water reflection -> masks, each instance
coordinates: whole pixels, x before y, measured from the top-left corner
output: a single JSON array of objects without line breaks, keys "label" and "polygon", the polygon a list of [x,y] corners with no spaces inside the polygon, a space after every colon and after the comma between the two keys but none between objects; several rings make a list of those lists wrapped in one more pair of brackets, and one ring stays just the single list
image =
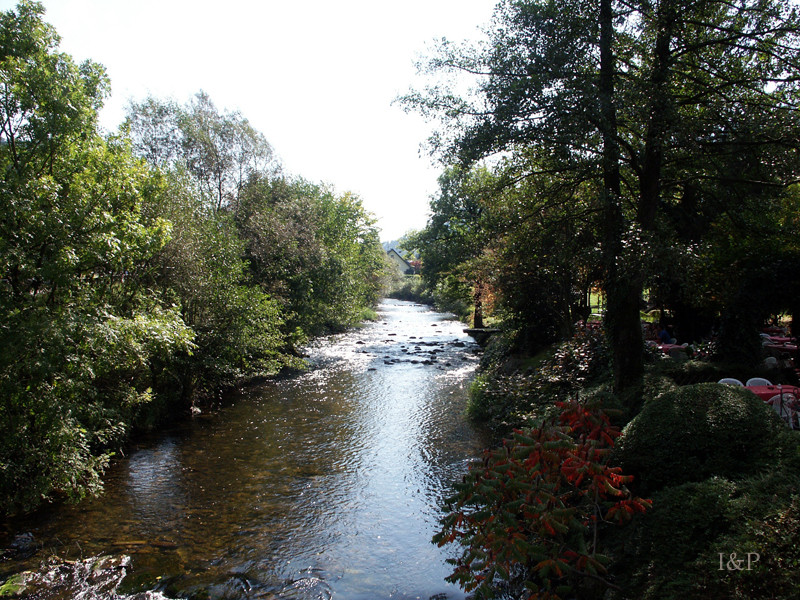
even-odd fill
[{"label": "water reflection", "polygon": [[169,438],[155,448],[142,450],[132,455],[128,462],[125,481],[126,485],[127,501],[132,508],[132,518],[149,531],[151,537],[165,533],[165,526],[168,532],[174,523],[182,521],[184,517],[185,498],[181,491],[182,487],[180,463],[175,439]]},{"label": "water reflection", "polygon": [[355,332],[320,341],[308,350],[316,368],[302,377],[274,382],[238,393],[220,413],[193,420],[185,429],[146,445],[111,470],[105,498],[66,510],[36,525],[35,534],[61,556],[122,552],[132,555],[128,584],[135,590],[156,588],[185,596],[194,594],[217,598],[340,598],[353,599],[463,597],[460,591],[443,580],[448,571],[444,551],[430,544],[443,498],[483,443],[463,417],[466,388],[477,361],[474,344],[462,333],[463,326],[421,306],[391,301],[381,305],[381,321]]}]

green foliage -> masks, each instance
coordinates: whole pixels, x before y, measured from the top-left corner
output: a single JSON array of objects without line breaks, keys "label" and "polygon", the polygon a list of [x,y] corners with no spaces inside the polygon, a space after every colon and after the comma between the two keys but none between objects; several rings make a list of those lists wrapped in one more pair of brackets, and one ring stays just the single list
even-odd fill
[{"label": "green foliage", "polygon": [[601,383],[608,379],[610,373],[608,351],[602,329],[586,326],[578,329],[572,338],[539,355],[536,361],[523,365],[511,358],[519,341],[519,334],[514,335],[509,333],[493,336],[483,356],[481,366],[483,371],[475,380],[470,391],[468,413],[474,421],[488,424],[491,428],[504,433],[510,429],[537,421],[551,412],[557,400],[565,395],[571,395]]},{"label": "green foliage", "polygon": [[715,544],[715,549],[719,549],[723,556],[723,565],[732,554],[726,551],[730,548],[747,548],[749,552],[757,553],[759,558],[755,569],[730,572],[726,570],[724,578],[706,581],[707,595],[747,598],[773,598],[777,600],[789,600],[797,596],[798,586],[796,575],[800,566],[800,550],[797,541],[800,536],[800,498],[797,494],[799,490],[796,479],[791,502],[787,505],[786,491],[784,490],[779,504],[771,503],[769,511],[755,519],[745,519],[745,525],[736,534],[727,536]]},{"label": "green foliage", "polygon": [[[645,379],[645,397],[650,398],[641,413],[625,429],[610,460],[634,477],[630,490],[653,497],[653,510],[634,518],[631,525],[623,529],[604,527],[599,531],[608,560],[606,578],[615,584],[604,597],[641,599],[794,597],[797,587],[790,566],[796,558],[795,497],[800,490],[800,446],[796,432],[788,430],[761,400],[744,390],[712,383],[678,388],[674,380],[684,377],[719,378],[718,371],[685,364],[663,371],[655,367]],[[569,352],[555,360],[542,357],[533,374],[518,370],[524,363],[507,359],[514,346],[512,339],[500,339],[496,351],[487,350],[486,361],[494,370],[475,379],[486,399],[486,417],[519,424],[526,409],[541,421],[554,417],[552,396],[537,397],[544,388],[537,375],[555,368],[551,383],[579,387],[581,398],[611,408],[619,403],[602,379],[568,376],[582,364]],[[763,557],[753,572],[719,572],[719,553],[727,560],[734,551],[741,558],[753,550]],[[491,594],[512,596],[507,582],[498,576],[491,585]],[[602,595],[597,589],[586,593],[591,599]],[[555,366],[563,363],[563,373]]]},{"label": "green foliage", "polygon": [[[41,19],[44,11],[40,3],[23,0],[15,11],[0,12],[0,226],[0,514],[22,513],[54,499],[77,499],[100,490],[103,467],[134,427],[151,425],[165,415],[239,380],[271,374],[300,360],[291,355],[308,333],[355,324],[378,298],[384,258],[373,222],[356,197],[301,183],[282,185],[267,142],[239,113],[220,113],[202,92],[186,108],[152,99],[132,106],[121,136],[100,136],[96,117],[109,88],[103,67],[88,61],[78,66],[58,49],[58,35]],[[288,194],[269,194],[263,203],[252,202],[261,180]],[[307,261],[302,237],[293,241],[291,233],[306,229],[311,243]],[[280,250],[271,256],[264,248],[276,242]]]},{"label": "green foliage", "polygon": [[183,107],[171,101],[163,101],[150,97],[140,102],[130,102],[128,109],[128,115],[124,128],[130,133],[135,151],[154,166],[166,169],[178,161],[193,176],[198,191],[210,209],[217,211],[227,208],[236,210],[245,185],[253,177],[259,177],[276,170],[272,149],[263,134],[255,130],[239,112],[220,113],[207,93],[201,91]]},{"label": "green foliage", "polygon": [[423,280],[419,275],[407,275],[398,280],[389,290],[387,294],[388,297],[401,300],[417,302],[427,304],[434,304],[434,299]]},{"label": "green foliage", "polygon": [[702,481],[714,475],[731,478],[754,473],[779,456],[776,440],[784,427],[771,408],[756,396],[745,389],[713,383],[707,383],[681,387],[663,394],[646,402],[640,413],[625,427],[616,452],[616,458],[626,471],[635,476],[641,489],[646,493],[687,482]]},{"label": "green foliage", "polygon": [[454,313],[461,318],[467,318],[481,289],[490,283],[492,276],[483,255],[485,243],[483,221],[484,204],[483,199],[487,187],[492,186],[492,178],[486,169],[467,170],[454,167],[445,171],[439,179],[440,194],[431,202],[431,215],[425,228],[409,236],[403,246],[418,251],[422,259],[422,277],[431,293],[438,309]]},{"label": "green foliage", "polygon": [[496,168],[501,189],[485,196],[487,253],[493,258],[493,291],[496,296],[496,309],[516,328],[522,331],[529,346],[535,347],[565,339],[571,335],[575,323],[589,319],[589,291],[601,278],[598,225],[596,221],[595,192],[586,186],[564,188],[559,180],[543,173],[537,178],[525,177],[527,170],[537,166],[530,162],[545,160],[533,150]]},{"label": "green foliage", "polygon": [[130,426],[152,398],[151,364],[156,361],[165,361],[173,353],[190,351],[192,334],[180,319],[176,310],[147,306],[125,318],[109,312],[109,306],[95,306],[79,303],[56,310],[38,307],[6,313],[0,357],[0,392],[3,398],[0,410],[0,503],[5,514],[30,510],[52,496],[77,499],[100,489],[100,476],[112,450],[123,442]]},{"label": "green foliage", "polygon": [[[681,483],[653,495],[653,508],[622,535],[612,532],[609,542],[614,561],[612,573],[621,589],[612,598],[675,600],[683,598],[713,599],[718,598],[795,598],[797,591],[795,566],[797,562],[798,492],[800,488],[797,459],[798,443],[795,435],[785,432],[780,437],[783,458],[766,466],[758,473],[733,479],[714,477],[698,482]],[[738,559],[747,559],[747,553],[757,553],[759,557],[749,570],[728,569],[727,565],[733,555]]]},{"label": "green foliage", "polygon": [[338,195],[330,188],[301,180],[271,179],[250,180],[243,192],[239,210],[235,215],[240,234],[244,242],[253,281],[281,302],[287,315],[287,325],[292,329],[298,328],[309,336],[356,325],[364,308],[374,305],[381,293],[387,274],[387,267],[373,219],[365,210],[359,198],[349,193]]},{"label": "green foliage", "polygon": [[323,246],[323,260],[312,273],[315,286],[313,297],[307,299],[311,304],[299,313],[309,315],[310,330],[317,334],[321,328],[334,329],[355,325],[362,306],[372,305],[377,301],[382,285],[379,275],[385,264],[385,258],[372,217],[366,213],[358,197],[350,193],[337,196],[329,190],[322,190],[316,204],[319,217],[318,238]]},{"label": "green foliage", "polygon": [[196,334],[196,348],[192,356],[183,356],[180,361],[171,367],[173,383],[176,377],[180,382],[183,400],[191,399],[192,394],[207,395],[242,378],[273,374],[287,363],[284,321],[279,305],[259,288],[249,283],[248,263],[243,259],[244,245],[230,216],[209,209],[203,200],[193,195],[187,180],[174,172],[166,181],[147,209],[171,221],[173,228],[172,238],[154,261],[153,286],[160,290],[165,301],[174,302],[180,306],[182,319]]},{"label": "green foliage", "polygon": [[[632,389],[630,409],[635,410],[643,371],[639,317],[642,289],[649,286],[660,306],[673,309],[685,337],[707,334],[716,313],[725,313],[723,350],[744,353],[727,359],[753,359],[753,325],[776,304],[798,313],[796,236],[781,226],[787,219],[785,191],[797,179],[800,120],[795,109],[800,88],[793,73],[800,42],[797,10],[778,0],[637,3],[530,0],[504,0],[497,5],[485,43],[476,46],[442,41],[427,66],[430,73],[474,76],[468,93],[441,83],[403,97],[406,106],[440,119],[441,129],[431,140],[433,151],[463,174],[488,157],[493,167],[481,177],[494,183],[475,197],[480,213],[477,230],[483,235],[466,237],[479,245],[468,254],[490,264],[496,297],[517,328],[530,327],[532,336],[546,342],[565,336],[586,306],[581,298],[597,283],[607,296],[605,323],[610,338],[617,389]],[[465,214],[456,203],[432,202],[433,228],[447,234],[450,217]],[[476,222],[454,218],[454,226],[467,222],[472,235]]]},{"label": "green foliage", "polygon": [[99,478],[111,450],[121,443],[131,423],[152,397],[152,364],[191,350],[192,334],[171,304],[160,304],[141,283],[149,276],[152,258],[165,246],[171,229],[165,220],[142,216],[143,193],[151,186],[150,174],[132,155],[123,139],[101,139],[96,130],[96,117],[107,88],[103,69],[92,62],[76,66],[67,55],[57,52],[57,35],[41,20],[42,8],[38,3],[21,2],[17,10],[0,15],[2,94],[0,129],[0,186],[4,200],[0,209],[0,404],[0,509],[4,514],[31,509],[52,496],[78,498],[99,488]]},{"label": "green foliage", "polygon": [[599,526],[603,523],[625,524],[636,513],[645,511],[650,502],[632,496],[624,485],[631,479],[607,463],[617,432],[598,408],[573,401],[559,404],[559,414],[533,428],[516,431],[512,440],[505,441],[502,448],[486,451],[482,463],[473,465],[453,497],[447,501],[448,514],[442,519],[442,529],[433,539],[440,545],[457,542],[464,548],[460,557],[451,561],[456,568],[448,578],[479,598],[489,598],[503,595],[528,598],[597,597],[608,583],[603,580],[607,559],[602,553]]},{"label": "green foliage", "polygon": [[[305,336],[356,325],[364,308],[376,303],[383,285],[385,265],[373,219],[364,209],[359,198],[350,193],[338,194],[328,187],[281,176],[272,159],[272,151],[265,139],[238,113],[220,114],[207,95],[201,92],[185,106],[150,98],[130,105],[126,126],[130,132],[136,150],[154,166],[170,170],[179,189],[170,193],[194,198],[182,213],[193,212],[203,220],[222,221],[229,215],[235,225],[235,232],[226,224],[221,226],[242,245],[239,252],[247,262],[247,284],[258,287],[280,306],[284,321],[279,324],[284,334],[299,341]],[[187,243],[192,244],[191,222],[184,219],[180,224],[187,229]],[[166,206],[168,213],[172,215],[177,208]]]},{"label": "green foliage", "polygon": [[469,321],[473,310],[473,286],[465,282],[463,278],[459,275],[448,275],[437,281],[431,293],[434,305],[439,311],[453,313],[465,322]]}]

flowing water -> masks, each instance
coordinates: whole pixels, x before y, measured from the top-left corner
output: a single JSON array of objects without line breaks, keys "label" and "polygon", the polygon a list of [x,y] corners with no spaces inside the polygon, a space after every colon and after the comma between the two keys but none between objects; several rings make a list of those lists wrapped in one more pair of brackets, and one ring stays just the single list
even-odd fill
[{"label": "flowing water", "polygon": [[[379,320],[357,331],[321,340],[308,350],[313,368],[302,376],[270,382],[235,394],[220,411],[196,417],[179,429],[145,442],[109,469],[104,497],[14,526],[33,534],[37,550],[29,559],[0,561],[0,582],[14,570],[33,569],[41,580],[63,575],[67,592],[44,597],[159,597],[383,600],[388,599],[462,599],[463,592],[443,580],[451,569],[444,561],[452,551],[431,545],[443,499],[485,442],[463,417],[467,388],[477,362],[477,346],[462,330],[464,325],[424,306],[387,300],[380,307]],[[96,556],[109,556],[111,581],[94,584],[80,573],[104,571],[90,566]],[[46,568],[41,561],[56,555],[59,561]],[[11,541],[0,538],[0,549]]]}]

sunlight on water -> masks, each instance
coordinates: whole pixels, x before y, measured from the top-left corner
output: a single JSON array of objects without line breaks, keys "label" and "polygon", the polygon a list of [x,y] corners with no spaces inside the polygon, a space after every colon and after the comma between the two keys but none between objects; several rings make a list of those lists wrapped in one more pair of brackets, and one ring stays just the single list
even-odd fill
[{"label": "sunlight on water", "polygon": [[212,415],[201,415],[182,429],[146,444],[110,470],[106,495],[99,500],[62,510],[42,522],[26,524],[49,553],[68,559],[105,554],[130,555],[128,575],[122,585],[131,594],[155,589],[169,596],[224,598],[327,598],[360,599],[463,598],[463,592],[443,580],[450,571],[446,551],[431,544],[443,498],[482,446],[481,438],[463,418],[468,384],[478,362],[476,344],[462,332],[464,325],[419,305],[388,300],[380,308],[380,320],[356,331],[318,341],[307,349],[314,369],[298,378],[278,380],[234,395],[229,406]]}]

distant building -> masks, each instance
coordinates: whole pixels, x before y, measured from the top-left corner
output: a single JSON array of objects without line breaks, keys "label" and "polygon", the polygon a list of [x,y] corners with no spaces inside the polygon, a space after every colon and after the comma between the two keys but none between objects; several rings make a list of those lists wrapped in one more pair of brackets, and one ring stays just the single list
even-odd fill
[{"label": "distant building", "polygon": [[415,273],[414,267],[399,254],[395,249],[391,249],[386,253],[392,263],[396,267],[399,274],[404,275],[410,275]]}]

